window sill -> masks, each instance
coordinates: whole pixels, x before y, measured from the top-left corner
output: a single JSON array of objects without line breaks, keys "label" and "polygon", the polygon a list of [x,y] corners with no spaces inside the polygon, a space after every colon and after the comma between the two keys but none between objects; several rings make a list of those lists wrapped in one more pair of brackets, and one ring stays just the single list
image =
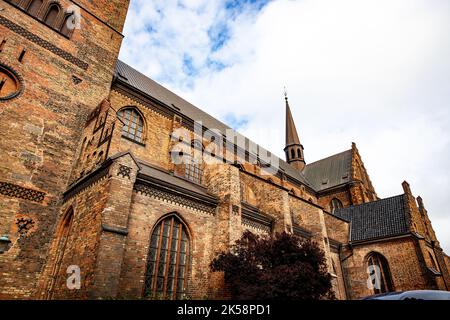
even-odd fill
[{"label": "window sill", "polygon": [[128,137],[124,135],[120,136],[124,139],[125,139],[141,146],[144,147],[146,146],[146,144],[133,139]]}]

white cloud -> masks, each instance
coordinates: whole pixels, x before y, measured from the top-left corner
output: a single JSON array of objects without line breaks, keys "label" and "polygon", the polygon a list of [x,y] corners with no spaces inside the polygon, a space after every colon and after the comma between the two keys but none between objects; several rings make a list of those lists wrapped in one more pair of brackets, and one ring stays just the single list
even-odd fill
[{"label": "white cloud", "polygon": [[[128,17],[125,32],[126,38],[121,58],[149,76],[161,82],[212,115],[224,119],[229,113],[249,120],[242,133],[283,158],[284,116],[283,85],[287,86],[291,106],[305,150],[307,161],[311,162],[349,148],[352,141],[356,142],[379,196],[384,197],[402,193],[401,182],[405,179],[410,182],[414,193],[423,197],[437,235],[446,251],[450,254],[450,214],[447,203],[447,196],[450,190],[450,174],[448,169],[450,154],[450,137],[448,130],[450,121],[450,2],[441,0],[404,0],[388,1],[334,0],[272,1],[260,11],[248,9],[231,16],[224,8],[224,1],[183,1],[183,7],[173,1],[153,1],[135,0]],[[213,51],[214,41],[208,36],[210,27],[226,24],[229,39],[218,51]],[[187,54],[191,58],[195,74],[191,77],[182,63]],[[226,68],[217,70],[207,64],[211,59],[224,64]]]}]

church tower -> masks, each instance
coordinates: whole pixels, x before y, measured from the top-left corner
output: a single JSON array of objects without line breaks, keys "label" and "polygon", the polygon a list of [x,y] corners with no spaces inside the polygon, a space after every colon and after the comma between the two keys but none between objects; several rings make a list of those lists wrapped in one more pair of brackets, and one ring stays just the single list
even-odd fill
[{"label": "church tower", "polygon": [[300,142],[290,108],[287,95],[285,91],[286,113],[286,144],[284,150],[286,157],[286,161],[292,166],[297,169],[301,171],[304,169],[305,165],[303,146]]},{"label": "church tower", "polygon": [[50,242],[61,221],[62,194],[67,188],[69,179],[82,138],[82,131],[89,114],[109,95],[115,67],[123,38],[122,32],[130,0],[56,0],[0,0],[0,132],[3,136],[0,140],[0,262],[0,299],[35,298],[38,280],[46,260]]}]

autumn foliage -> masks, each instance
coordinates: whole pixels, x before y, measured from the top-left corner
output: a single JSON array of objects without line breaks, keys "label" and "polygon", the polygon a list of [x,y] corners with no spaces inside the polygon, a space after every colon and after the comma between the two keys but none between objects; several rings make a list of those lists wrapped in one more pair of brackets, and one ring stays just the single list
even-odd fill
[{"label": "autumn foliage", "polygon": [[277,234],[271,237],[260,237],[247,230],[228,252],[224,252],[218,255],[212,262],[210,266],[213,271],[223,271],[225,275],[225,281],[231,292],[232,299],[241,299],[248,300],[252,299],[261,300],[267,299],[290,300],[333,299],[331,277],[327,271],[325,255],[316,244],[310,241],[302,241],[298,237],[285,233]]}]

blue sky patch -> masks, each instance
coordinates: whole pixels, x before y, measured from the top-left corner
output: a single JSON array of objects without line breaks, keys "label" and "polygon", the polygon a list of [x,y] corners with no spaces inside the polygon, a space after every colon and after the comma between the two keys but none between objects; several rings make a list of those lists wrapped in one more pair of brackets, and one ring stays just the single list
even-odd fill
[{"label": "blue sky patch", "polygon": [[228,26],[224,23],[220,23],[213,26],[208,30],[208,35],[211,40],[212,44],[211,49],[214,52],[218,50],[223,47],[223,46],[231,37]]},{"label": "blue sky patch", "polygon": [[248,124],[249,122],[249,118],[246,116],[241,116],[239,117],[237,116],[233,113],[227,113],[223,118],[225,123],[233,129],[237,131],[238,130],[245,128]]},{"label": "blue sky patch", "polygon": [[191,76],[195,76],[197,73],[197,71],[193,64],[192,57],[185,53],[183,57],[183,71],[186,75]]},{"label": "blue sky patch", "polygon": [[258,11],[264,8],[264,6],[268,4],[271,0],[227,0],[225,3],[225,9],[235,14],[237,14],[241,13],[241,12],[249,9]]}]

